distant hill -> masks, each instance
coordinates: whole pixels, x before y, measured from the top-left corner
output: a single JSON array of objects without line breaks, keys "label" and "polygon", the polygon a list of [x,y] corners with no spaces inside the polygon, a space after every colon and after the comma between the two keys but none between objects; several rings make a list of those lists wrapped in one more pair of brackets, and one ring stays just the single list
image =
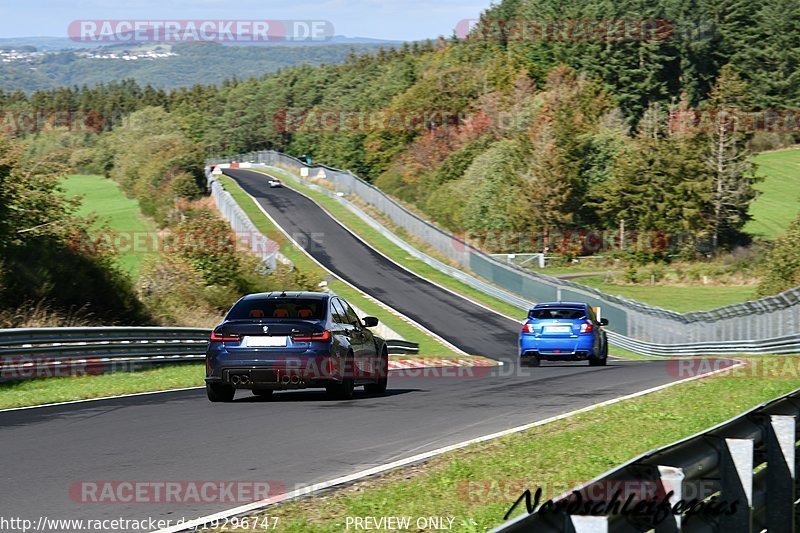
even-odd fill
[{"label": "distant hill", "polygon": [[[80,42],[64,37],[37,36],[29,37],[0,38],[0,49],[16,49],[33,46],[40,51],[62,51],[67,50],[96,48],[98,44]],[[283,43],[279,42],[227,43],[226,46],[247,46],[270,47],[293,46],[313,46],[339,44],[360,44],[393,45],[402,44],[402,41],[393,41],[364,37],[349,37],[341,35],[336,35],[324,43],[299,41]]]},{"label": "distant hill", "polygon": [[[316,65],[342,62],[351,51],[362,52],[396,46],[396,42],[363,40],[337,37],[324,44],[245,46],[233,46],[216,43],[187,43],[162,47],[178,55],[156,59],[144,58],[133,60],[88,58],[84,55],[101,51],[119,53],[137,48],[135,44],[120,44],[99,48],[80,48],[36,55],[29,60],[0,63],[0,88],[5,91],[21,90],[25,92],[74,85],[92,85],[102,82],[131,78],[143,85],[148,84],[166,89],[202,83],[206,84],[234,76],[240,79],[267,74],[285,67],[303,64]],[[30,43],[24,40],[0,39],[0,50],[19,49],[28,46],[43,50],[50,46],[66,45],[58,40],[49,41],[45,38],[31,38]],[[68,43],[79,44],[66,39]],[[151,42],[148,47],[155,47]]]}]

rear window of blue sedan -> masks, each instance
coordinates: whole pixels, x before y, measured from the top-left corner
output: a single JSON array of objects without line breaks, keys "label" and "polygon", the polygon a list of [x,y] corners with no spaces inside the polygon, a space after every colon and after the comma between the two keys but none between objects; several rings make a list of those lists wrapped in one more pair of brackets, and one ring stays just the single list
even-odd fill
[{"label": "rear window of blue sedan", "polygon": [[586,314],[583,309],[569,308],[543,308],[539,309],[535,309],[530,313],[531,318],[538,319],[579,319],[584,318]]},{"label": "rear window of blue sedan", "polygon": [[246,299],[235,304],[226,317],[227,320],[260,319],[290,319],[321,320],[325,318],[326,312],[326,301],[321,299],[272,299]]}]

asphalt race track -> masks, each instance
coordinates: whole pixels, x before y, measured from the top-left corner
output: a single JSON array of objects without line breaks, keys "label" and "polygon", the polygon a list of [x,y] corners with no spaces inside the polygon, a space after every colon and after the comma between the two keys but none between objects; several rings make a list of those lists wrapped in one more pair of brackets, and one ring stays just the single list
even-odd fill
[{"label": "asphalt race track", "polygon": [[[607,367],[589,367],[585,364],[548,364],[536,369],[516,369],[513,363],[519,325],[424,281],[383,259],[331,219],[311,201],[287,188],[269,189],[264,174],[241,170],[228,171],[292,236],[317,235],[308,251],[333,272],[420,323],[467,352],[491,356],[508,362],[502,367],[477,376],[407,377],[391,376],[387,396],[373,398],[358,390],[354,401],[329,401],[322,391],[280,392],[267,401],[240,391],[232,404],[211,404],[200,389],[0,413],[2,488],[0,516],[36,519],[42,515],[52,518],[193,518],[240,505],[227,503],[85,503],[70,498],[70,488],[83,481],[266,480],[287,491],[504,429],[521,425],[678,379],[667,361],[637,362],[611,361]],[[535,473],[519,473],[532,479]]]}]

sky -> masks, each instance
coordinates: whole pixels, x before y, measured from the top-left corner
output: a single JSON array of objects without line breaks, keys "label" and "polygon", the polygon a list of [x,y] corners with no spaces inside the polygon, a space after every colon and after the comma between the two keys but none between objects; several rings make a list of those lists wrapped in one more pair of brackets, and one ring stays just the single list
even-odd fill
[{"label": "sky", "polygon": [[287,20],[325,20],[333,24],[335,34],[351,37],[366,37],[393,40],[415,40],[452,34],[459,21],[475,18],[489,6],[491,0],[249,0],[0,0],[0,37],[46,36],[66,37],[69,23],[78,20]]}]

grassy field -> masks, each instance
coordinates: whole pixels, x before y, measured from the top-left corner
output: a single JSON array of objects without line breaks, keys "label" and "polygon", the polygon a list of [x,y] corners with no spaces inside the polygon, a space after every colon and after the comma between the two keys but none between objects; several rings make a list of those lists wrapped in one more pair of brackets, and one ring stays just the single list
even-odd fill
[{"label": "grassy field", "polygon": [[441,455],[422,465],[399,469],[333,492],[267,509],[263,514],[277,518],[282,532],[327,532],[342,531],[345,517],[382,516],[443,516],[453,518],[453,531],[484,531],[503,522],[503,516],[523,490],[541,487],[547,499],[651,449],[666,445],[711,427],[763,402],[800,388],[797,370],[800,357],[780,357],[776,364],[790,366],[792,370],[781,377],[765,379],[757,374],[737,373],[685,383],[641,397],[576,415],[525,431]]},{"label": "grassy field", "polygon": [[753,218],[745,227],[745,231],[751,234],[771,238],[781,234],[800,211],[800,149],[790,149],[760,154],[755,157],[755,162],[759,165],[758,173],[766,179],[755,186],[761,194],[751,205],[750,213]]},{"label": "grassy field", "polygon": [[750,285],[694,285],[682,286],[660,285],[635,285],[608,283],[603,281],[604,276],[590,276],[572,280],[578,283],[592,287],[610,295],[623,297],[674,311],[685,312],[707,310],[735,303],[746,301],[754,298],[755,287]]},{"label": "grassy field", "polygon": [[[106,225],[112,231],[124,234],[154,232],[156,228],[152,222],[141,214],[138,201],[127,198],[116,182],[101,176],[91,175],[73,175],[65,178],[62,183],[64,189],[69,196],[79,195],[83,197],[79,213],[83,215],[95,214],[99,217],[98,226]],[[144,255],[133,250],[121,250],[118,259],[120,267],[131,274],[134,279],[137,277]]]}]

